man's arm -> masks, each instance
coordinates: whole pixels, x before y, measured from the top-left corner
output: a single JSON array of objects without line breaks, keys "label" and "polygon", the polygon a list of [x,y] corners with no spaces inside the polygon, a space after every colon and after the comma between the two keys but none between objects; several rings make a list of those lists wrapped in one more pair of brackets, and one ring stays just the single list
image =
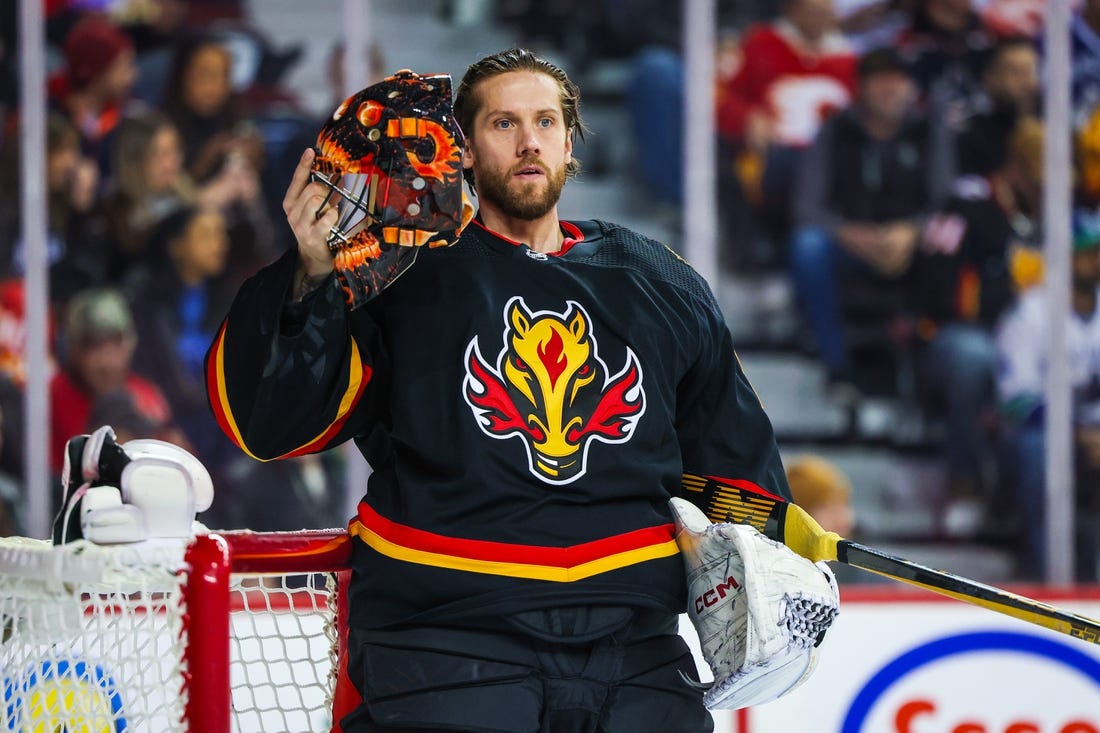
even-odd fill
[{"label": "man's arm", "polygon": [[[733,481],[746,481],[789,500],[791,495],[770,420],[744,372],[735,352],[730,334],[715,305],[700,328],[708,334],[696,363],[681,382],[677,395],[677,430],[685,473],[719,477]],[[686,492],[683,497],[696,502],[700,495]]]},{"label": "man's arm", "polygon": [[333,272],[333,261],[327,245],[328,230],[337,223],[335,207],[318,212],[325,199],[325,187],[308,181],[314,152],[307,149],[299,162],[282,204],[298,246],[248,280],[240,290],[206,357],[207,399],[223,431],[245,452],[259,459],[283,458],[318,451],[347,439],[364,428],[369,410],[359,409],[368,383],[375,379],[374,344],[377,329],[365,311],[350,315]]},{"label": "man's arm", "polygon": [[375,378],[376,368],[371,354],[376,351],[373,324],[365,313],[350,316],[344,306],[342,295],[333,277],[298,303],[289,302],[298,261],[292,251],[248,280],[242,287],[205,357],[208,401],[222,430],[245,452],[259,459],[281,458],[321,450],[345,440],[364,428],[366,416],[362,406],[367,387]]}]

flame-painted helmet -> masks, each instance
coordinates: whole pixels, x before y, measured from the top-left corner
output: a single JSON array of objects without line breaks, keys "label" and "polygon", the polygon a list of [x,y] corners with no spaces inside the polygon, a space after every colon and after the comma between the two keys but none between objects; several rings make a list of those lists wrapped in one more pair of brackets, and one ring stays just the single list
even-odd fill
[{"label": "flame-painted helmet", "polygon": [[462,187],[462,163],[463,135],[451,111],[451,78],[444,74],[423,76],[404,70],[362,90],[343,102],[319,133],[311,178],[328,186],[329,193],[317,216],[336,199],[340,218],[327,239],[349,307],[355,308],[373,298],[413,264],[420,248],[453,245],[473,213]]}]

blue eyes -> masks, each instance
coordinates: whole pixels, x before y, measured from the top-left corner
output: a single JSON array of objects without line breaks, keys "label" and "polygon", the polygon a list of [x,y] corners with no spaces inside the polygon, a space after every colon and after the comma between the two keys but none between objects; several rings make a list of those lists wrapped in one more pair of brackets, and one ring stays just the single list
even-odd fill
[{"label": "blue eyes", "polygon": [[[510,129],[515,126],[511,120],[498,120],[495,124],[496,127],[503,130]],[[544,129],[552,127],[555,121],[551,118],[542,118],[536,123],[539,127]]]}]

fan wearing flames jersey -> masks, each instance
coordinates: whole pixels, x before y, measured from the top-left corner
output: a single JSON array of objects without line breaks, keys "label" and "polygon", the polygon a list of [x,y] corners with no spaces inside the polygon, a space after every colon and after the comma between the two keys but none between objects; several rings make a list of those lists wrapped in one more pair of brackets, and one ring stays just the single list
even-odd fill
[{"label": "fan wearing flames jersey", "polygon": [[[683,496],[721,521],[720,497],[697,494],[682,476],[700,473],[790,497],[773,430],[736,357],[728,330],[706,282],[668,248],[613,223],[558,220],[557,205],[562,186],[580,167],[572,155],[575,136],[583,134],[578,90],[561,69],[526,50],[512,48],[470,65],[456,93],[453,113],[466,137],[456,167],[477,197],[479,213],[451,246],[419,247],[418,259],[362,302],[348,294],[351,278],[329,252],[340,215],[331,203],[332,180],[315,178],[317,152],[304,152],[283,203],[299,245],[244,284],[206,358],[210,403],[224,430],[247,454],[266,460],[320,451],[353,439],[374,470],[349,530],[353,538],[349,674],[364,704],[343,720],[344,731],[600,731],[633,733],[713,730],[712,718],[681,674],[696,677],[694,660],[676,628],[687,590],[667,501]],[[431,238],[414,232],[378,246],[384,252]],[[381,112],[363,103],[369,123]]]}]

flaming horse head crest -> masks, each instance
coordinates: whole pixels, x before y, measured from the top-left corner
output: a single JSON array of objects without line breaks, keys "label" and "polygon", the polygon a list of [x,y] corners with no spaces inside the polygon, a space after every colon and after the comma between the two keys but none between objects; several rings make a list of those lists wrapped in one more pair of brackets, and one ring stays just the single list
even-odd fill
[{"label": "flaming horse head crest", "polygon": [[487,363],[481,353],[476,335],[469,343],[465,356],[466,375],[463,385],[464,395],[483,433],[497,439],[521,438],[527,449],[530,472],[545,483],[567,484],[585,474],[588,448],[594,440],[615,444],[629,440],[646,407],[641,368],[635,355],[628,347],[624,366],[613,376],[598,355],[590,318],[580,305],[569,300],[563,313],[548,311],[531,312],[521,297],[513,297],[505,307],[504,345],[494,365]]}]

